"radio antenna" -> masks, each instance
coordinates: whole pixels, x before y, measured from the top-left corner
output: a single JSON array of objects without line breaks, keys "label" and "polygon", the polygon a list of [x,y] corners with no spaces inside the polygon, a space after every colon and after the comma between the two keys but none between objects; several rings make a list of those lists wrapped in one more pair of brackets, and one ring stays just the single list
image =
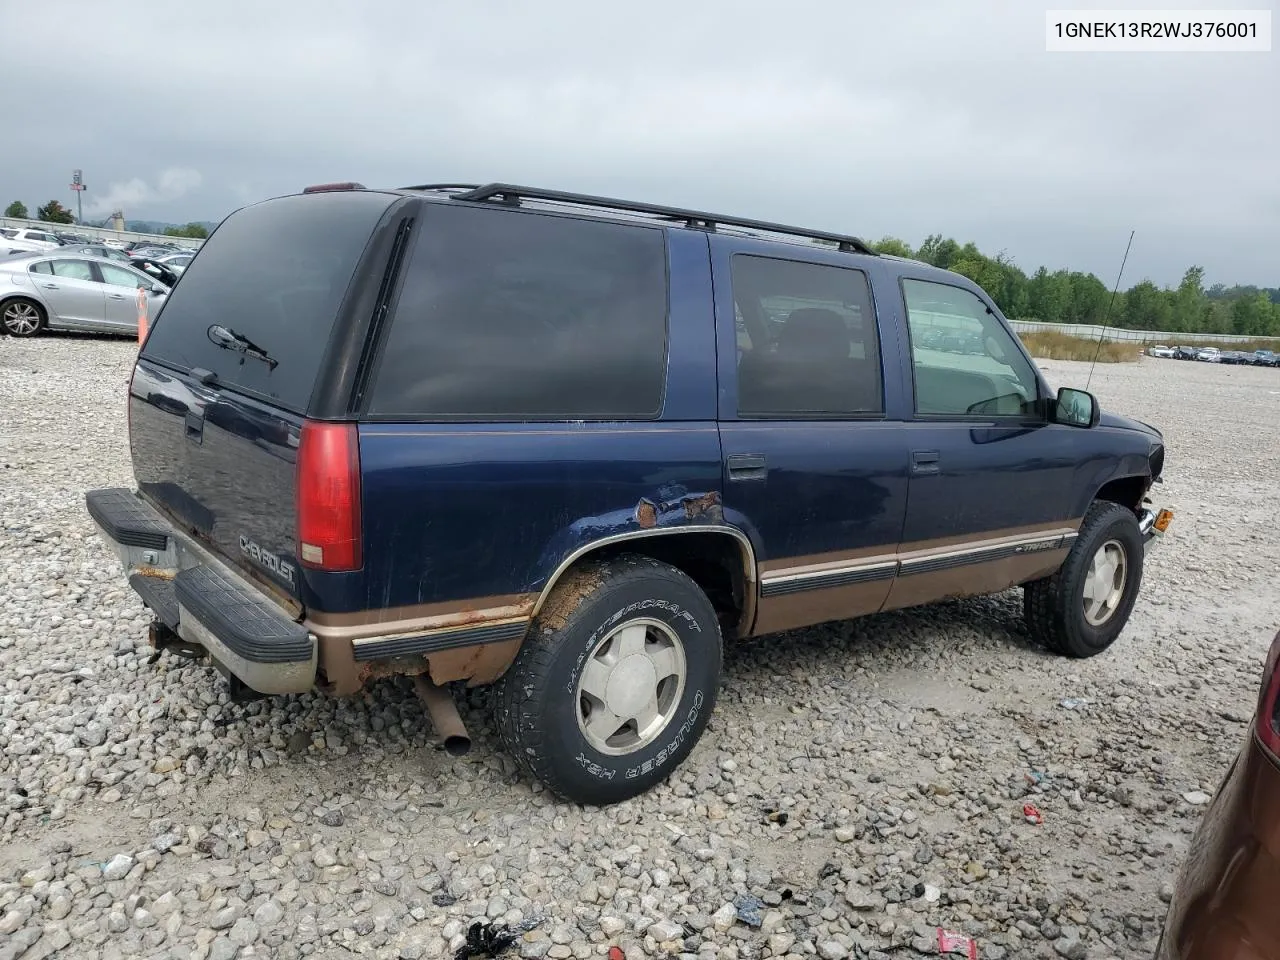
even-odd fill
[{"label": "radio antenna", "polygon": [[1100,354],[1107,327],[1111,313],[1134,237],[1135,231],[1131,230],[1131,233],[1117,278],[1099,334],[1097,349],[1090,367],[1085,389],[1088,390],[1096,363]]}]

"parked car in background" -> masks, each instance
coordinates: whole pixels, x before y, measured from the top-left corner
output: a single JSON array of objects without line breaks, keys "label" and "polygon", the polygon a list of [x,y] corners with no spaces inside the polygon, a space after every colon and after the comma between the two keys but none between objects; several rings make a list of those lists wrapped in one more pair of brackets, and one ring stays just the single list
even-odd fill
[{"label": "parked car in background", "polygon": [[1251,363],[1255,365],[1264,366],[1280,366],[1280,355],[1270,350],[1264,349],[1258,349],[1252,354]]},{"label": "parked car in background", "polygon": [[33,228],[19,228],[13,229],[9,239],[31,243],[49,249],[55,248],[63,245],[57,235],[50,231]]},{"label": "parked car in background", "polygon": [[131,257],[128,262],[133,267],[148,274],[164,285],[172,288],[177,282],[179,273],[170,268],[156,259],[148,257]]},{"label": "parked car in background", "polygon": [[44,231],[15,228],[0,228],[0,253],[8,254],[33,252],[57,248],[62,245],[54,235]]},{"label": "parked car in background", "polygon": [[1173,358],[1175,354],[1174,348],[1164,345],[1154,345],[1147,350],[1149,356],[1160,358]]},{"label": "parked car in background", "polygon": [[1196,348],[1188,346],[1178,346],[1175,350],[1174,355],[1176,359],[1183,360],[1195,360],[1198,356],[1198,352]]},{"label": "parked car in background", "polygon": [[1200,361],[1216,363],[1221,361],[1221,352],[1219,347],[1210,346],[1201,348],[1197,351],[1196,359]]},{"label": "parked car in background", "polygon": [[190,251],[184,251],[155,258],[158,262],[179,275],[186,269],[196,254]]},{"label": "parked car in background", "polygon": [[1280,909],[1276,909],[1280,886],[1280,633],[1274,637],[1264,665],[1254,715],[1238,752],[1201,819],[1181,866],[1155,960],[1280,960]]},{"label": "parked car in background", "polygon": [[[1051,386],[988,294],[963,275],[874,252],[857,238],[621,200],[498,184],[373,191],[340,184],[247,206],[229,216],[189,266],[139,351],[127,396],[134,482],[86,494],[86,509],[152,614],[154,646],[203,651],[225,673],[234,697],[319,691],[349,697],[373,677],[410,674],[438,730],[465,730],[444,683],[495,683],[495,722],[513,757],[555,794],[580,803],[615,803],[663,781],[693,749],[715,708],[724,643],[804,626],[1021,586],[1028,631],[1059,656],[1101,655],[1119,638],[1140,595],[1145,552],[1172,519],[1149,499],[1165,468],[1165,444],[1157,428],[1102,410],[1089,392]],[[913,346],[915,335],[937,325],[965,332],[966,357]]]},{"label": "parked car in background", "polygon": [[90,243],[63,247],[59,252],[64,253],[75,253],[115,260],[124,263],[129,263],[129,257],[127,253],[120,249],[102,244]]},{"label": "parked car in background", "polygon": [[88,244],[93,242],[91,238],[87,236],[75,233],[64,231],[58,231],[55,235],[63,246],[69,245]]},{"label": "parked car in background", "polygon": [[158,241],[141,241],[128,246],[126,250],[132,257],[156,257],[179,252],[180,248],[175,244]]},{"label": "parked car in background", "polygon": [[1228,350],[1221,353],[1219,363],[1235,365],[1247,364],[1251,362],[1251,355],[1241,351]]},{"label": "parked car in background", "polygon": [[149,316],[155,316],[168,294],[168,288],[130,266],[102,258],[57,251],[0,260],[0,329],[13,336],[32,336],[46,329],[112,332],[136,335],[138,328],[138,290],[142,290],[147,299]]}]

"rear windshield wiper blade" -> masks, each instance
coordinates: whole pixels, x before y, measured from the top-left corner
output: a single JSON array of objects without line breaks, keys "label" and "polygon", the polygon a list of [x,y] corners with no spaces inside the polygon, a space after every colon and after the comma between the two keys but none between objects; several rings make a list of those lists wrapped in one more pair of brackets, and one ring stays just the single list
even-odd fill
[{"label": "rear windshield wiper blade", "polygon": [[255,344],[245,336],[227,327],[215,324],[210,326],[207,331],[209,340],[221,348],[236,351],[266,362],[271,370],[278,365],[278,361],[270,356],[265,349]]}]

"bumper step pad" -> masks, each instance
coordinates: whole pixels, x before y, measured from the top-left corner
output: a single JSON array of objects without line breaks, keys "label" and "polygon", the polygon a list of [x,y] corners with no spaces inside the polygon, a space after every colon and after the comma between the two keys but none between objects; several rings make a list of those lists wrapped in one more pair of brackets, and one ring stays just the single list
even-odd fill
[{"label": "bumper step pad", "polygon": [[139,573],[129,576],[129,584],[153,613],[155,617],[172,630],[177,630],[180,616],[173,580],[149,576]]},{"label": "bumper step pad", "polygon": [[230,650],[247,661],[258,664],[283,664],[308,662],[314,657],[314,643],[306,628],[286,617],[277,605],[265,596],[248,590],[218,570],[207,566],[197,566],[180,571],[172,582],[176,601],[200,621]]},{"label": "bumper step pad", "polygon": [[123,488],[109,488],[89,491],[86,495],[86,506],[90,515],[114,541],[120,544],[163,552],[167,549],[169,525],[157,512],[138,498],[133,491]]}]

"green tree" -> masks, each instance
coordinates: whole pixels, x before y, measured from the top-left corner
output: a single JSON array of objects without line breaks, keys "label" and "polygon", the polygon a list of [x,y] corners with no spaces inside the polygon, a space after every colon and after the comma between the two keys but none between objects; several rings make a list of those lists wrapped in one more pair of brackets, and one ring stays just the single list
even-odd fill
[{"label": "green tree", "polygon": [[192,239],[207,239],[208,235],[208,230],[201,224],[193,222],[181,227],[169,227],[164,229],[164,235]]},{"label": "green tree", "polygon": [[907,242],[895,237],[887,236],[869,245],[877,253],[914,259],[915,253]]},{"label": "green tree", "polygon": [[52,200],[37,209],[37,220],[53,223],[68,224],[74,223],[74,217],[69,209],[65,208],[58,200]]},{"label": "green tree", "polygon": [[1001,303],[1004,274],[1000,267],[996,262],[979,254],[968,256],[958,260],[951,265],[950,269],[972,280],[985,290],[1003,311],[1005,306]]},{"label": "green tree", "polygon": [[1065,322],[1070,308],[1071,289],[1068,274],[1064,270],[1052,274],[1042,265],[1028,282],[1027,292],[1030,316],[1041,321],[1058,323]]},{"label": "green tree", "polygon": [[1198,266],[1191,266],[1186,272],[1174,296],[1173,303],[1172,330],[1181,331],[1202,331],[1205,318],[1206,299],[1203,285],[1204,269]]},{"label": "green tree", "polygon": [[1233,333],[1244,335],[1265,336],[1271,331],[1275,312],[1266,292],[1260,291],[1249,296],[1242,296],[1232,302],[1231,314]]},{"label": "green tree", "polygon": [[1144,280],[1129,290],[1126,295],[1125,302],[1124,326],[1131,329],[1148,330],[1169,330],[1173,312],[1171,298],[1168,292],[1159,289],[1150,280]]},{"label": "green tree", "polygon": [[1073,272],[1068,275],[1066,285],[1069,290],[1069,300],[1068,313],[1072,322],[1086,324],[1102,324],[1105,320],[1109,325],[1115,317],[1107,318],[1107,306],[1110,299],[1110,292],[1099,278],[1094,275],[1077,272]]},{"label": "green tree", "polygon": [[919,249],[918,258],[934,266],[948,270],[959,258],[961,248],[955,240],[950,238],[945,239],[939,234],[928,236]]},{"label": "green tree", "polygon": [[28,209],[22,201],[15,200],[5,208],[4,216],[10,218],[23,219],[27,219],[29,215]]}]

